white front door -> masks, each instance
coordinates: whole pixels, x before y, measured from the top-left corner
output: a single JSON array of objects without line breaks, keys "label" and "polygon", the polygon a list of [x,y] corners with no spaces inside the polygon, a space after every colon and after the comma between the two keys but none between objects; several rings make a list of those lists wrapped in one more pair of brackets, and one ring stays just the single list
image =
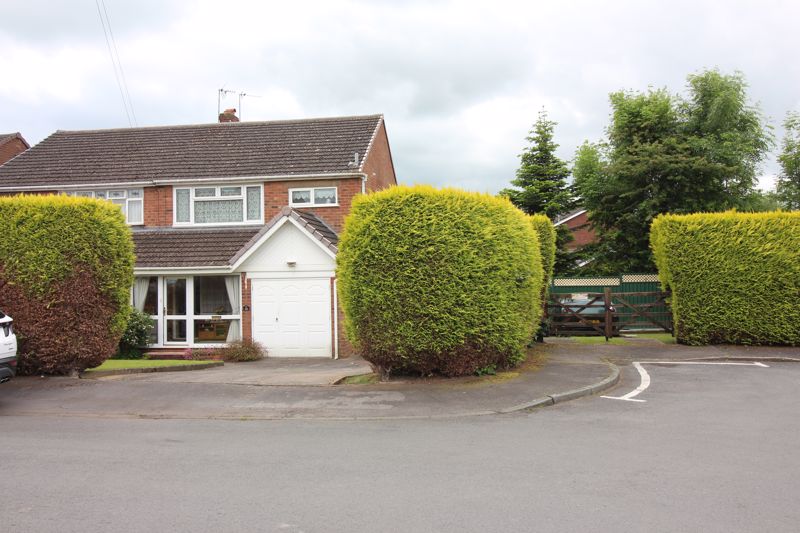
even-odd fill
[{"label": "white front door", "polygon": [[264,345],[270,357],[329,357],[333,356],[332,343],[331,285],[330,278],[296,278],[292,279],[252,279],[252,306],[253,340]]}]

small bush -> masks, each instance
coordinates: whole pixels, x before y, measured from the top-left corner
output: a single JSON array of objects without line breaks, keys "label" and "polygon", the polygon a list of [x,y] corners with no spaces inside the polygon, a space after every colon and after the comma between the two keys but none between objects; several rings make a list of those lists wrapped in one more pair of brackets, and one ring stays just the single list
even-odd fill
[{"label": "small bush", "polygon": [[516,364],[524,358],[523,348],[530,339],[541,314],[541,293],[543,273],[539,240],[530,219],[505,199],[451,189],[441,190],[420,186],[393,188],[356,198],[339,243],[337,262],[339,296],[344,311],[347,335],[364,358],[376,365],[384,376],[392,372],[439,373],[449,376],[467,375],[492,366],[502,368]]},{"label": "small bush", "polygon": [[0,197],[0,307],[14,318],[19,340],[19,368],[22,373],[68,374],[97,366],[116,352],[130,312],[129,293],[133,280],[133,245],[130,231],[119,208],[108,202],[62,196],[28,196]]},{"label": "small bush", "polygon": [[728,212],[724,213],[681,215],[663,215],[656,218],[651,227],[651,244],[662,285],[672,291],[671,303],[678,342],[693,345],[715,343],[800,345],[800,216],[800,212],[779,212],[751,214]]},{"label": "small bush", "polygon": [[267,350],[259,343],[253,341],[243,340],[230,342],[227,346],[213,350],[221,357],[223,361],[230,362],[241,362],[254,361],[262,359],[267,356]]},{"label": "small bush", "polygon": [[119,359],[140,359],[143,355],[141,348],[150,342],[150,335],[153,329],[152,320],[148,314],[134,309],[130,313],[125,331],[124,331],[119,343],[119,348],[115,357]]}]

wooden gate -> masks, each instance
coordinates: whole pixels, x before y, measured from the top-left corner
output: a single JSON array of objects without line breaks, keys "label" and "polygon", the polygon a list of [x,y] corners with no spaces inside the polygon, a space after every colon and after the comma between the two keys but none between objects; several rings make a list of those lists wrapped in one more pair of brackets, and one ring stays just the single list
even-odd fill
[{"label": "wooden gate", "polygon": [[601,335],[607,338],[617,335],[622,331],[657,329],[673,333],[672,314],[667,301],[669,294],[661,291],[656,276],[651,274],[635,274],[601,278],[556,278],[551,285],[546,310],[550,335]]}]

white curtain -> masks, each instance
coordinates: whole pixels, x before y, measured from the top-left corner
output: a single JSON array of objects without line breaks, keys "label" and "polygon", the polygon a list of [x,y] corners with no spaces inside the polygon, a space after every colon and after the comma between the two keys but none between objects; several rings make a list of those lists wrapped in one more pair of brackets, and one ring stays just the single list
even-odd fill
[{"label": "white curtain", "polygon": [[150,277],[136,277],[134,283],[133,292],[134,306],[139,311],[143,311],[150,281]]},{"label": "white curtain", "polygon": [[[225,276],[225,284],[228,297],[231,306],[232,314],[240,314],[239,283],[239,276]],[[232,320],[227,334],[226,342],[230,342],[239,340],[239,320]]]}]

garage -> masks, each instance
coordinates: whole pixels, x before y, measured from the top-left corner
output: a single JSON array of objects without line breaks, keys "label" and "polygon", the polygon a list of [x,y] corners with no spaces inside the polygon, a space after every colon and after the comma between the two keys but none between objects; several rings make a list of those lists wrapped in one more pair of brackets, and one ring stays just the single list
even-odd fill
[{"label": "garage", "polygon": [[329,357],[333,356],[332,343],[333,329],[331,297],[331,278],[291,278],[289,279],[252,279],[252,324],[253,340],[262,344],[267,348],[269,357]]}]

